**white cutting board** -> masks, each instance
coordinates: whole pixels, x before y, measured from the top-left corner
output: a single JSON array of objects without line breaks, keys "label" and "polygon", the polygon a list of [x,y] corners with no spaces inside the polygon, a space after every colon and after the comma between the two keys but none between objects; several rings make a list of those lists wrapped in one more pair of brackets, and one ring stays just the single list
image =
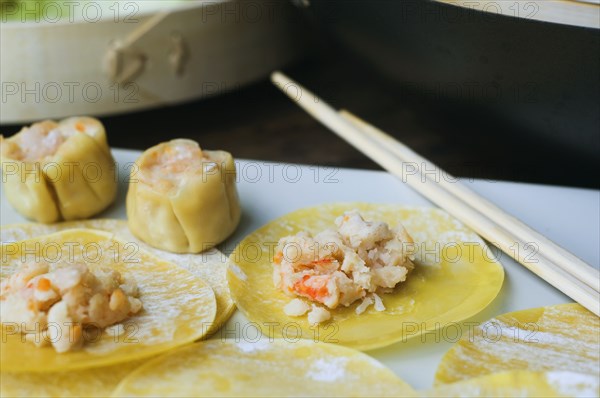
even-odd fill
[{"label": "white cutting board", "polygon": [[[238,186],[243,209],[243,216],[239,227],[234,235],[219,248],[229,253],[244,236],[271,220],[299,208],[329,202],[367,201],[366,202],[432,206],[430,202],[411,190],[408,186],[385,172],[305,166],[259,161],[240,160],[238,164],[239,181]],[[507,211],[519,218],[597,268],[600,266],[600,191],[504,182],[477,180],[466,182],[470,187]],[[431,332],[423,342],[420,337],[369,352],[417,389],[430,387],[438,364],[443,354],[453,345],[445,340],[442,332]],[[505,255],[500,258],[506,272],[504,285],[497,299],[487,308],[469,321],[482,322],[498,314],[524,309],[573,301]],[[97,217],[125,218],[125,203],[127,171],[140,152],[117,149],[113,151],[119,167],[120,192],[115,204]],[[2,193],[0,203],[1,225],[27,221],[13,210]],[[223,329],[231,331],[243,329],[243,324],[248,321],[237,311]]]}]

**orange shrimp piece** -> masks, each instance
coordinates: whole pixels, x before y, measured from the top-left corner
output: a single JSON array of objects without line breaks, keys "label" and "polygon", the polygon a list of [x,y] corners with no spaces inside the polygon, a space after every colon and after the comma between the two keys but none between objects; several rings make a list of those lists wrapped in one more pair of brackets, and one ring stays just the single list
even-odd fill
[{"label": "orange shrimp piece", "polygon": [[303,296],[308,297],[316,301],[322,302],[324,298],[329,295],[329,291],[327,287],[327,283],[329,282],[330,278],[329,276],[325,275],[316,276],[304,275],[302,279],[293,284],[293,288],[295,292]]},{"label": "orange shrimp piece", "polygon": [[321,265],[326,265],[330,264],[335,260],[332,258],[327,258],[323,259],[317,260],[311,262],[310,264],[314,266]]},{"label": "orange shrimp piece", "polygon": [[51,287],[51,283],[48,279],[44,278],[40,278],[38,281],[37,288],[38,290],[43,291],[48,291]]},{"label": "orange shrimp piece", "polygon": [[273,263],[278,264],[278,265],[282,263],[281,262],[283,258],[283,253],[280,251],[276,253],[273,258]]},{"label": "orange shrimp piece", "polygon": [[179,173],[185,170],[187,165],[182,163],[174,163],[172,164],[171,164],[166,167],[169,171],[177,173]]}]

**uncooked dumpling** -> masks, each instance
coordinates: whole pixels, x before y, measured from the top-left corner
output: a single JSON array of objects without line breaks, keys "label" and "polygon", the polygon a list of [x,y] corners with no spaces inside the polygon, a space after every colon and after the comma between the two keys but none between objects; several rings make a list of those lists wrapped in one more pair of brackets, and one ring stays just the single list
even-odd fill
[{"label": "uncooked dumpling", "polygon": [[594,375],[600,375],[600,318],[578,304],[564,304],[519,311],[500,315],[473,329],[472,333],[468,333],[445,354],[438,368],[435,379],[437,384],[449,383],[498,372],[520,369],[534,371],[572,371]]},{"label": "uncooked dumpling", "polygon": [[190,397],[289,396],[316,396],[320,397],[337,396],[341,397],[358,396],[378,397],[383,396],[406,396],[413,393],[412,389],[379,362],[362,353],[340,346],[308,341],[260,340],[210,340],[179,349],[149,362],[126,377],[116,390],[113,397],[152,397],[163,396]]},{"label": "uncooked dumpling", "polygon": [[18,134],[7,139],[0,137],[2,172],[5,192],[8,200],[15,209],[27,218],[41,222],[50,223],[62,220],[73,220],[91,217],[104,209],[114,201],[116,194],[117,184],[115,163],[107,143],[104,127],[98,120],[86,117],[75,117],[57,123],[53,121],[44,121],[22,129]]},{"label": "uncooked dumpling", "polygon": [[[229,285],[236,305],[250,321],[263,325],[269,322],[275,323],[273,334],[277,336],[316,339],[340,344],[363,350],[382,347],[473,316],[486,307],[498,294],[503,282],[503,267],[490,254],[484,243],[476,234],[442,211],[428,208],[407,208],[397,205],[352,203],[323,205],[293,212],[269,223],[246,237],[232,253],[228,274]],[[308,319],[286,315],[286,307],[292,299],[274,285],[272,260],[279,238],[305,231],[316,234],[332,226],[337,217],[354,208],[367,219],[387,222],[392,228],[402,223],[414,240],[415,256],[415,267],[405,281],[401,283],[391,292],[381,296],[385,310],[381,312],[372,306],[358,316],[357,311],[358,302],[331,310],[331,319],[322,323],[316,328],[311,326]]]},{"label": "uncooked dumpling", "polygon": [[239,222],[241,212],[236,187],[236,174],[235,165],[231,154],[223,151],[203,151],[195,141],[181,139],[176,139],[153,147],[144,152],[136,162],[136,166],[132,169],[127,200],[127,214],[130,228],[134,235],[155,248],[178,253],[196,253],[207,250],[223,241],[234,231]]}]

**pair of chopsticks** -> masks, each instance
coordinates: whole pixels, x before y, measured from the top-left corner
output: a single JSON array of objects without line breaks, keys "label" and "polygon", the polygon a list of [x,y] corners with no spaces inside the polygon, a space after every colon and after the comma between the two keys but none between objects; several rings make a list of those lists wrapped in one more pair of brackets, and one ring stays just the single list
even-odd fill
[{"label": "pair of chopsticks", "polygon": [[[338,135],[392,174],[400,178],[425,197],[442,208],[467,225],[484,238],[534,273],[600,317],[600,272],[541,234],[514,217],[508,214],[461,183],[451,176],[392,137],[345,110],[337,111],[321,99],[296,82],[280,72],[274,72],[271,77],[273,83],[310,114]],[[437,170],[436,177],[432,178],[432,170]],[[537,252],[532,257],[532,251]]]}]

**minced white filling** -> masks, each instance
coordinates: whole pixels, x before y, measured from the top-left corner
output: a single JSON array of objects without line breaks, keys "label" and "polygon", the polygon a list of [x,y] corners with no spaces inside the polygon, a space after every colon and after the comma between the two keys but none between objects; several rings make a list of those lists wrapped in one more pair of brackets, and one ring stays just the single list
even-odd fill
[{"label": "minced white filling", "polygon": [[330,319],[331,315],[329,311],[312,303],[311,310],[308,314],[308,320],[309,324],[313,325],[321,323],[326,321]]},{"label": "minced white filling", "polygon": [[185,183],[188,175],[195,175],[205,173],[213,174],[214,170],[219,168],[219,164],[209,159],[207,153],[202,151],[196,142],[182,139],[169,142],[164,145],[145,154],[145,158],[140,170],[140,177],[143,182],[161,191],[168,191]]},{"label": "minced white filling", "polygon": [[[330,318],[324,316],[325,307],[333,310],[340,305],[347,306],[362,300],[355,310],[357,314],[362,314],[373,304],[375,311],[384,311],[385,307],[379,294],[389,293],[400,283],[406,280],[409,273],[414,267],[410,247],[412,239],[401,225],[393,230],[386,223],[367,221],[355,210],[346,213],[336,220],[337,230],[330,229],[313,236],[306,232],[284,237],[279,240],[274,260],[273,280],[275,285],[288,295],[303,298],[293,300],[284,308],[284,312],[291,316],[303,316],[307,311],[307,305],[302,299],[318,304],[324,307],[314,307],[309,316],[313,321]],[[314,308],[319,308],[318,313]]]},{"label": "minced white filling", "polygon": [[289,316],[302,316],[307,313],[310,309],[310,307],[307,303],[300,299],[292,299],[284,308],[284,313]]},{"label": "minced white filling", "polygon": [[0,300],[2,307],[0,323],[13,323],[27,339],[39,346],[51,344],[57,352],[64,352],[80,348],[84,343],[84,328],[92,327],[101,329],[117,324],[130,316],[139,312],[142,307],[137,286],[130,281],[125,282],[118,271],[107,269],[100,269],[92,271],[84,264],[55,264],[51,267],[48,263],[25,263],[12,275],[0,283]]}]

